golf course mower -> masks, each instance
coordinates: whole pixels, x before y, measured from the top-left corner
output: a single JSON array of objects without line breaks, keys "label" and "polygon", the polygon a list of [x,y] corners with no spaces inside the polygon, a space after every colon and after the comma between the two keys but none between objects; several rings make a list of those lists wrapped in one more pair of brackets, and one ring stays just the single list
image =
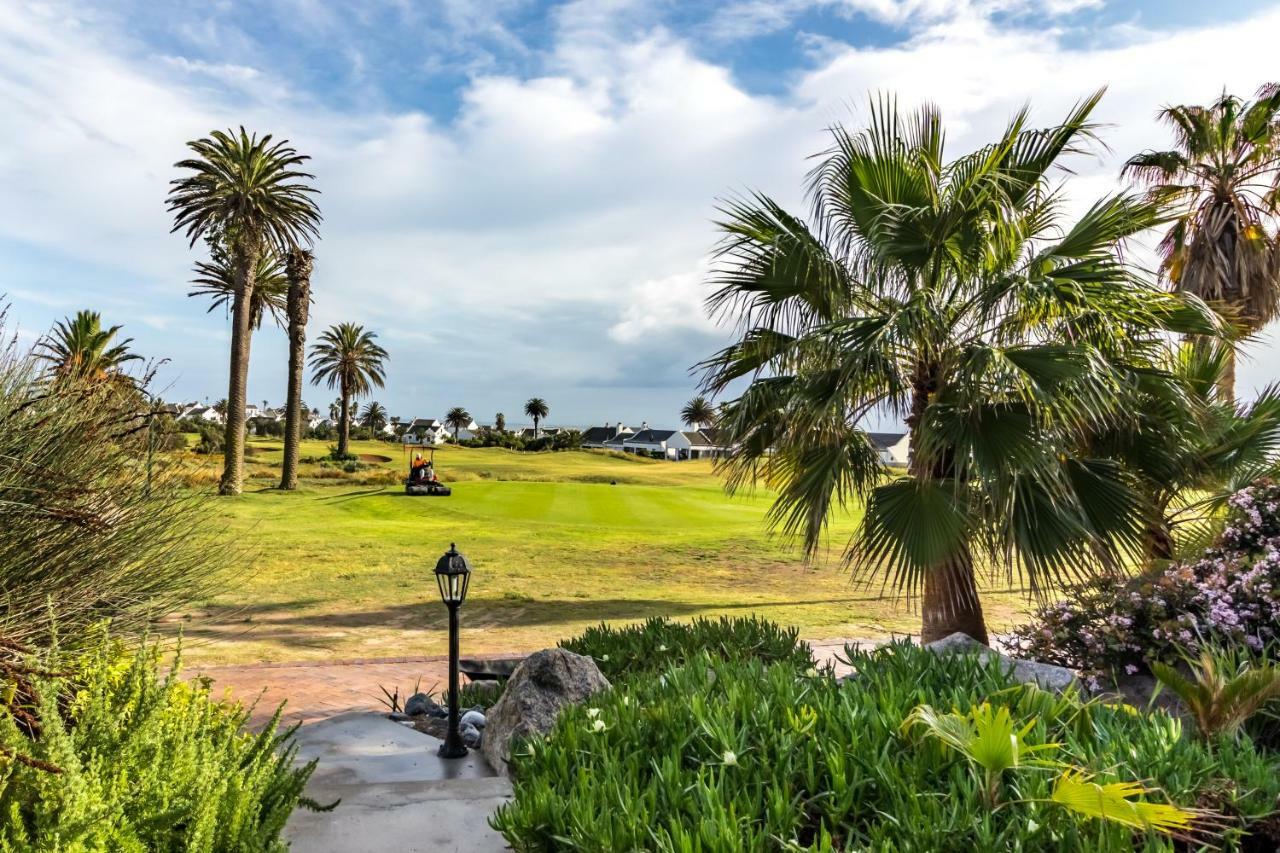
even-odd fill
[{"label": "golf course mower", "polygon": [[434,461],[434,447],[428,451],[428,457],[424,459],[421,452],[416,453],[410,464],[410,470],[409,475],[405,482],[405,493],[412,496],[451,496],[451,488],[440,481],[436,472]]}]

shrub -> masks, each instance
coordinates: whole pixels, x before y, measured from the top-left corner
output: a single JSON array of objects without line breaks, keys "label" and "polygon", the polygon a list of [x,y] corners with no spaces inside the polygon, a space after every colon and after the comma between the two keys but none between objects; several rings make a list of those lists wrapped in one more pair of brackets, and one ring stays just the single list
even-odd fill
[{"label": "shrub", "polygon": [[1135,578],[1098,577],[1073,590],[1069,598],[1037,609],[1032,622],[1014,630],[1006,644],[1017,654],[1098,674],[1110,671],[1133,673],[1147,670],[1147,660],[1173,662],[1185,650],[1196,653],[1205,641],[1227,646],[1242,645],[1259,652],[1280,640],[1280,485],[1263,481],[1237,493],[1230,499],[1226,525],[1220,539],[1198,560],[1161,567]]},{"label": "shrub", "polygon": [[29,642],[44,641],[56,622],[68,636],[78,636],[78,629],[109,616],[123,629],[131,629],[207,593],[232,555],[222,540],[211,534],[203,499],[186,489],[173,468],[157,455],[149,483],[146,460],[147,420],[135,396],[121,393],[117,384],[90,380],[60,380],[52,386],[30,356],[11,347],[0,349],[0,587],[4,598],[0,614],[0,637]]},{"label": "shrub", "polygon": [[[9,763],[0,774],[0,850],[201,851],[284,851],[279,836],[315,765],[294,766],[297,747],[290,745],[292,731],[277,731],[278,714],[260,735],[244,734],[241,729],[248,715],[241,707],[214,703],[205,684],[180,681],[176,665],[161,676],[157,646],[145,644],[129,655],[116,643],[103,639],[78,656],[48,653],[31,662],[40,670],[69,672],[66,676],[39,675],[32,680],[38,698],[28,709],[37,731],[34,737],[27,733],[31,723],[8,710],[0,710],[0,748],[27,758]],[[50,770],[32,766],[33,762],[48,763]]]},{"label": "shrub", "polygon": [[[794,664],[720,660],[700,655],[656,678],[635,679],[563,714],[548,737],[517,744],[512,757],[514,800],[500,807],[491,822],[516,850],[712,850],[1119,851],[1176,849],[1168,837],[1081,815],[1064,806],[1091,790],[1110,801],[1125,799],[1139,815],[1139,803],[1191,806],[1211,801],[1223,816],[1195,828],[1232,849],[1249,826],[1262,833],[1268,824],[1247,821],[1273,812],[1280,785],[1275,762],[1256,752],[1247,739],[1210,746],[1183,735],[1179,721],[1165,714],[1063,698],[1012,683],[1008,675],[969,656],[938,656],[915,647],[898,645],[868,653],[850,652],[858,677],[847,681],[809,675]],[[1022,767],[993,781],[998,806],[988,807],[985,774],[975,774],[966,755],[933,740],[902,732],[903,724],[920,704],[967,713],[983,702],[1006,710],[1027,744],[1059,744],[1054,755],[1073,770]],[[1102,786],[1141,781],[1149,788],[1137,799],[1131,789]]]},{"label": "shrub", "polygon": [[223,452],[225,437],[225,427],[202,419],[194,422],[195,428],[199,438],[193,449],[197,454],[214,454]]},{"label": "shrub", "polygon": [[736,661],[757,660],[768,663],[785,661],[802,669],[808,669],[814,665],[810,648],[800,641],[796,628],[785,628],[767,620],[754,617],[709,619],[700,617],[689,623],[679,623],[655,616],[641,624],[619,628],[603,623],[559,644],[564,649],[594,658],[600,669],[611,682],[652,675],[701,655],[720,660]]}]

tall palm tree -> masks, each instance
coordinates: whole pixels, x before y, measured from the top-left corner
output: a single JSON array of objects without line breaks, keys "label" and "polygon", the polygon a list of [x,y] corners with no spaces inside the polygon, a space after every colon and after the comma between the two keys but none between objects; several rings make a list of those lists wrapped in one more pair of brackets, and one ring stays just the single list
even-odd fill
[{"label": "tall palm tree", "polygon": [[116,337],[122,326],[102,327],[100,313],[82,310],[72,317],[56,322],[52,331],[35,346],[38,356],[50,364],[55,375],[98,380],[113,379],[123,376],[125,365],[132,361],[141,360],[141,356],[130,352],[131,337],[117,341]]},{"label": "tall palm tree", "polygon": [[352,400],[384,386],[385,376],[385,363],[389,356],[383,348],[375,343],[376,333],[365,330],[363,326],[350,323],[341,323],[331,327],[321,334],[317,343],[313,346],[309,362],[313,372],[312,383],[317,384],[324,382],[330,389],[338,387],[340,395],[338,454],[346,456],[349,451],[350,407]]},{"label": "tall palm tree", "polygon": [[173,180],[166,204],[174,217],[173,231],[183,231],[192,246],[201,238],[216,237],[227,249],[234,287],[232,298],[232,326],[224,468],[219,490],[223,494],[239,494],[242,486],[244,443],[244,417],[253,298],[260,256],[271,248],[281,254],[316,237],[320,214],[312,196],[317,190],[304,182],[314,177],[296,168],[309,159],[282,141],[273,143],[271,135],[249,135],[242,126],[239,133],[218,131],[187,144],[195,156],[178,162],[176,168],[189,172]]},{"label": "tall palm tree", "polygon": [[706,397],[699,395],[687,403],[681,411],[681,417],[684,424],[691,429],[698,429],[712,424],[715,420],[716,414],[714,409]]},{"label": "tall palm tree", "polygon": [[498,412],[495,417],[494,425],[496,433],[505,433],[506,429],[505,415],[501,412]]},{"label": "tall palm tree", "polygon": [[447,412],[445,420],[445,425],[453,429],[455,444],[458,440],[458,436],[460,429],[467,427],[470,423],[472,419],[471,414],[463,407],[457,406],[452,408]]},{"label": "tall palm tree", "polygon": [[365,407],[361,414],[360,421],[361,426],[369,429],[376,433],[382,430],[388,424],[388,417],[387,410],[378,401],[371,401]]},{"label": "tall palm tree", "polygon": [[340,398],[336,398],[329,404],[328,411],[329,419],[336,422],[338,419],[341,409],[341,404],[342,402]]},{"label": "tall palm tree", "polygon": [[304,382],[306,329],[310,304],[310,280],[313,268],[313,257],[310,251],[294,247],[286,257],[287,297],[286,305],[289,352],[284,449],[280,489],[291,490],[296,489],[303,415],[302,388]]},{"label": "tall palm tree", "polygon": [[[268,248],[258,256],[253,278],[255,282],[253,293],[250,299],[250,331],[261,329],[264,316],[269,315],[274,323],[281,326],[285,314],[288,284],[284,265],[275,252]],[[233,307],[236,289],[235,274],[225,250],[212,249],[210,260],[196,262],[194,266],[195,278],[190,282],[195,288],[188,293],[189,297],[207,296],[211,298],[208,313],[220,308],[230,313]]]},{"label": "tall palm tree", "polygon": [[[1159,222],[1157,206],[1130,196],[1104,197],[1073,223],[1064,221],[1062,199],[1047,177],[1063,155],[1080,150],[1091,137],[1089,118],[1101,92],[1080,103],[1059,126],[1031,130],[1021,110],[994,143],[953,160],[945,158],[941,117],[932,107],[902,116],[892,102],[872,103],[871,126],[859,132],[832,127],[832,145],[809,175],[812,222],[805,222],[762,194],[726,204],[710,310],[739,318],[740,339],[705,362],[704,390],[717,397],[744,377],[751,382],[717,422],[733,451],[721,464],[731,491],[762,478],[779,491],[769,518],[816,555],[831,515],[862,503],[864,516],[844,555],[857,576],[876,576],[908,597],[922,592],[922,639],[932,641],[959,630],[983,642],[987,637],[975,566],[986,564],[1009,580],[1024,580],[1036,594],[1139,549],[1147,506],[1121,465],[1077,452],[1090,431],[1131,416],[1115,390],[1150,368],[1148,353],[1166,330],[1213,332],[1213,315],[1197,300],[1158,291],[1118,254],[1119,244]],[[887,470],[860,423],[872,411],[903,417],[911,440],[906,473]]]},{"label": "tall palm tree", "polygon": [[[1175,148],[1165,151],[1146,151],[1128,160],[1124,173],[1150,188],[1151,197],[1174,206],[1177,216],[1160,245],[1163,272],[1174,287],[1194,294],[1219,308],[1246,332],[1256,332],[1280,313],[1280,248],[1277,244],[1276,216],[1280,175],[1280,84],[1268,84],[1252,103],[1224,94],[1210,106],[1170,106],[1161,111],[1160,117],[1174,129]],[[1230,350],[1221,383],[1227,399],[1234,399],[1235,355]]]},{"label": "tall palm tree", "polygon": [[539,434],[539,425],[542,419],[546,418],[549,413],[549,407],[545,400],[539,397],[529,398],[524,407],[524,414],[533,420],[536,438]]}]

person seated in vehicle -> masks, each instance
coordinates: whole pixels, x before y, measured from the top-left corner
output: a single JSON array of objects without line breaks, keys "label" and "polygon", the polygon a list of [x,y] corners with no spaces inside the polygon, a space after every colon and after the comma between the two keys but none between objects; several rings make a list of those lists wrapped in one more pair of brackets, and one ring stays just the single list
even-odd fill
[{"label": "person seated in vehicle", "polygon": [[410,482],[421,482],[430,478],[427,476],[429,469],[429,465],[423,458],[421,453],[417,453],[411,464]]}]

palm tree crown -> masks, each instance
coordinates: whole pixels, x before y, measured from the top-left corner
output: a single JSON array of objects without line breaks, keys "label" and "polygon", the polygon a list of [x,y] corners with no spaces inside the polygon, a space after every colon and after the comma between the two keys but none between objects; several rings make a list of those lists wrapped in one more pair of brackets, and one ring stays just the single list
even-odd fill
[{"label": "palm tree crown", "polygon": [[386,425],[388,421],[388,416],[387,411],[378,401],[371,401],[365,407],[361,414],[360,425],[376,432],[382,430]]},{"label": "palm tree crown", "polygon": [[[272,249],[259,254],[255,267],[253,292],[250,301],[250,327],[255,330],[261,327],[264,315],[269,314],[276,325],[283,325],[286,310],[289,283],[284,264]],[[236,290],[234,271],[225,251],[215,251],[209,261],[196,262],[194,266],[195,278],[190,282],[195,288],[188,293],[189,297],[210,296],[209,313],[218,308],[230,310],[234,302]]]},{"label": "palm tree crown", "polygon": [[343,323],[332,326],[323,332],[313,347],[309,362],[313,372],[313,384],[325,384],[329,389],[338,388],[349,397],[365,396],[375,388],[383,388],[385,380],[385,362],[389,357],[387,352],[375,342],[377,335],[357,324]]},{"label": "palm tree crown", "polygon": [[[923,588],[924,639],[932,640],[958,630],[986,640],[974,566],[984,563],[1025,579],[1035,592],[1093,569],[1099,555],[1138,548],[1144,507],[1114,463],[1078,451],[1090,429],[1128,415],[1118,396],[1166,328],[1214,330],[1203,304],[1155,290],[1116,253],[1121,242],[1159,222],[1156,205],[1125,195],[1100,199],[1074,223],[1065,222],[1061,198],[1047,176],[1063,155],[1077,151],[1093,136],[1089,118],[1101,92],[1078,105],[1059,126],[1032,130],[1021,110],[994,143],[951,161],[945,159],[941,118],[931,107],[903,116],[892,102],[873,103],[870,127],[856,134],[834,126],[831,146],[809,176],[810,224],[761,194],[727,204],[710,308],[740,320],[740,339],[705,362],[705,391],[717,396],[743,377],[752,381],[717,422],[735,450],[723,464],[732,490],[761,477],[779,490],[770,518],[816,553],[833,512],[864,502],[864,518],[845,555],[856,572],[877,575],[909,595]],[[910,434],[910,461],[905,475],[887,470],[859,422],[873,411],[903,417]]]},{"label": "palm tree crown", "polygon": [[[1174,130],[1175,148],[1164,151],[1147,151],[1128,160],[1124,173],[1149,187],[1152,198],[1172,205],[1177,217],[1160,244],[1162,270],[1173,286],[1213,303],[1248,332],[1257,331],[1280,312],[1280,258],[1275,225],[1280,175],[1280,83],[1264,87],[1255,101],[1249,103],[1225,94],[1208,107],[1183,105],[1164,108],[1159,115]],[[1229,362],[1227,384],[1234,385],[1234,375]]]},{"label": "palm tree crown", "polygon": [[529,398],[524,407],[524,413],[533,420],[536,434],[541,420],[547,417],[549,413],[549,406],[545,400],[539,397]]},{"label": "palm tree crown", "polygon": [[715,420],[716,415],[713,407],[706,397],[700,395],[689,401],[681,411],[681,418],[683,423],[690,428],[695,429],[711,425]]},{"label": "palm tree crown", "polygon": [[124,365],[131,361],[140,360],[141,356],[130,352],[131,337],[116,342],[116,335],[122,327],[118,325],[106,329],[102,328],[100,313],[82,310],[73,317],[57,322],[48,336],[37,344],[38,356],[50,363],[56,375],[98,379],[121,375]]},{"label": "palm tree crown", "polygon": [[472,417],[464,407],[457,406],[450,409],[447,413],[445,419],[445,425],[453,429],[455,442],[457,440],[460,429],[465,428],[471,423]]}]

